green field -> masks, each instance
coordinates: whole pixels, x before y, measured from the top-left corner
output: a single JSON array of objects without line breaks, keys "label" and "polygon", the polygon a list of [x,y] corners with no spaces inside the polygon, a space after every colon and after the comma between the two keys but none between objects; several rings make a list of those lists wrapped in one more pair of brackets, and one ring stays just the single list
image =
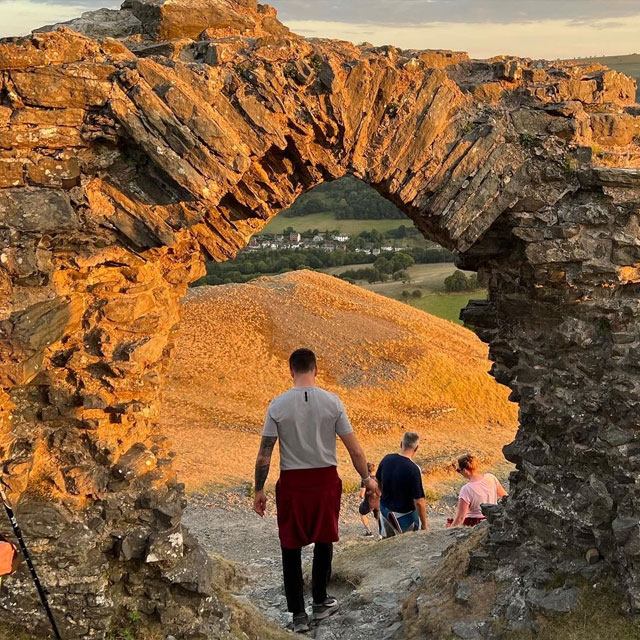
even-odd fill
[{"label": "green field", "polygon": [[461,309],[467,306],[469,300],[486,299],[487,294],[486,290],[479,290],[474,292],[454,293],[434,293],[426,295],[419,299],[410,301],[410,305],[441,318],[458,324],[462,324],[459,318]]},{"label": "green field", "polygon": [[371,231],[375,229],[383,233],[401,226],[410,227],[414,224],[408,219],[357,220],[353,219],[337,220],[333,213],[324,212],[289,218],[278,214],[260,233],[279,234],[287,227],[293,227],[297,232],[302,233],[308,230],[318,229],[320,232],[337,230],[350,235],[357,235],[363,231]]},{"label": "green field", "polygon": [[[408,271],[411,277],[411,282],[407,283],[391,281],[383,283],[369,284],[361,281],[357,285],[384,296],[400,300],[403,290],[413,291],[419,288],[423,293],[423,297],[415,299],[410,299],[409,304],[435,316],[460,324],[459,315],[461,309],[466,306],[470,299],[486,299],[486,290],[479,290],[474,292],[454,293],[446,293],[443,280],[456,270],[454,263],[438,263],[436,264],[417,264],[409,267]],[[324,269],[323,272],[332,275],[337,275],[349,269],[372,267],[372,263],[363,265],[344,266]]]}]

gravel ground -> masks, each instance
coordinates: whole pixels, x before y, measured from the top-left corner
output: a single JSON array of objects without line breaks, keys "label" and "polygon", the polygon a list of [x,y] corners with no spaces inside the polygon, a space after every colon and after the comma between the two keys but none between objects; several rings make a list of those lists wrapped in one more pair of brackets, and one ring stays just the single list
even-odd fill
[{"label": "gravel ground", "polygon": [[[340,599],[340,611],[332,617],[313,627],[309,635],[317,640],[368,640],[374,636],[383,640],[401,640],[404,636],[401,621],[401,605],[412,590],[440,564],[442,551],[453,542],[457,534],[444,528],[445,518],[454,512],[451,503],[440,502],[429,509],[430,532],[421,532],[405,535],[401,539],[380,541],[363,537],[364,529],[357,513],[358,495],[344,495],[341,516],[341,541],[335,546],[334,573],[338,577],[330,586],[330,592]],[[184,521],[209,552],[221,555],[237,563],[246,575],[246,586],[235,596],[249,601],[280,626],[290,626],[282,584],[280,554],[273,498],[268,502],[266,517],[260,518],[252,511],[250,498],[240,492],[210,495],[192,495]],[[303,549],[303,562],[311,562],[312,547]],[[363,545],[370,546],[370,552],[363,552]]]}]

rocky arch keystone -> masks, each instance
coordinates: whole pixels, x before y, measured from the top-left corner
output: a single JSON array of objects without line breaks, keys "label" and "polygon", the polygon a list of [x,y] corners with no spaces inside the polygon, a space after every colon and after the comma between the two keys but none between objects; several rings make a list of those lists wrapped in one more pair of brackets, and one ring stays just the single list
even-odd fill
[{"label": "rocky arch keystone", "polygon": [[[101,10],[23,38],[0,40],[0,448],[2,470],[67,638],[102,637],[127,607],[140,612],[178,638],[225,637],[229,618],[212,592],[206,555],[181,524],[183,489],[172,472],[170,448],[156,427],[163,374],[186,285],[203,274],[204,259],[226,260],[234,255],[269,219],[314,185],[353,172],[404,210],[424,234],[455,251],[461,266],[479,271],[489,287],[489,301],[470,305],[463,317],[490,345],[494,377],[511,388],[520,406],[520,430],[505,455],[516,464],[509,504],[491,513],[491,551],[474,555],[474,568],[520,578],[503,586],[508,595],[526,594],[529,555],[535,553],[539,574],[562,561],[568,566],[587,549],[596,546],[624,583],[634,609],[640,609],[639,434],[640,124],[634,81],[608,69],[512,58],[475,61],[457,52],[404,50],[297,37],[278,21],[274,10],[251,0],[127,0],[120,11]],[[0,619],[39,629],[45,628],[25,572],[0,597]],[[495,605],[499,615],[511,600],[506,596]],[[522,624],[529,601],[511,623]]]}]

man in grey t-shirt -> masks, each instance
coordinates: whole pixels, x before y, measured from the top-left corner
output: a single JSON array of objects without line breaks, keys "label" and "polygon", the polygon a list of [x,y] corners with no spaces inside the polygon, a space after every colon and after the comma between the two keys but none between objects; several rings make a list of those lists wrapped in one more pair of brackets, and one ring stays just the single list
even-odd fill
[{"label": "man in grey t-shirt", "polygon": [[336,438],[340,437],[348,450],[353,464],[370,491],[376,488],[368,473],[366,457],[353,431],[342,403],[337,396],[316,386],[315,381],[318,371],[315,355],[309,349],[298,349],[291,356],[288,363],[295,387],[273,400],[268,409],[262,436],[261,446],[256,460],[254,509],[259,515],[264,516],[267,501],[264,486],[269,470],[273,449],[278,438],[280,443],[280,476],[276,486],[277,519],[282,552],[285,592],[289,611],[293,614],[295,632],[303,632],[309,629],[304,600],[301,555],[301,548],[314,542],[314,555],[312,573],[313,612],[314,619],[326,618],[337,610],[337,599],[327,595],[327,586],[331,572],[333,545],[338,539],[338,521],[342,484],[337,472]]}]

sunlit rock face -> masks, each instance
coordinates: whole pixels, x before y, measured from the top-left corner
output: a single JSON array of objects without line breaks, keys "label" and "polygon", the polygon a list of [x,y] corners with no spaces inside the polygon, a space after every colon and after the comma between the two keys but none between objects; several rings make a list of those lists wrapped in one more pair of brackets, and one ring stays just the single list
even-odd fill
[{"label": "sunlit rock face", "polygon": [[[483,570],[527,565],[526,549],[545,547],[544,569],[595,546],[620,573],[635,608],[640,608],[636,475],[638,463],[638,334],[640,163],[640,121],[633,80],[599,67],[580,68],[509,58],[473,62],[464,54],[445,51],[407,51],[296,37],[278,22],[274,10],[249,0],[131,0],[118,12],[90,12],[64,28],[0,42],[0,442],[5,478],[66,638],[102,637],[128,609],[178,638],[220,638],[228,633],[228,617],[213,594],[206,555],[182,527],[183,488],[173,476],[169,446],[156,428],[161,382],[186,285],[201,276],[205,259],[230,259],[269,219],[314,185],[353,172],[404,210],[424,234],[457,252],[461,266],[479,271],[490,287],[489,302],[470,306],[464,317],[490,345],[496,379],[510,386],[520,405],[521,431],[505,453],[516,465],[509,505],[491,518],[494,550],[474,563]],[[1,619],[41,630],[46,627],[24,570],[0,598]],[[507,588],[526,587],[509,577]]]}]

